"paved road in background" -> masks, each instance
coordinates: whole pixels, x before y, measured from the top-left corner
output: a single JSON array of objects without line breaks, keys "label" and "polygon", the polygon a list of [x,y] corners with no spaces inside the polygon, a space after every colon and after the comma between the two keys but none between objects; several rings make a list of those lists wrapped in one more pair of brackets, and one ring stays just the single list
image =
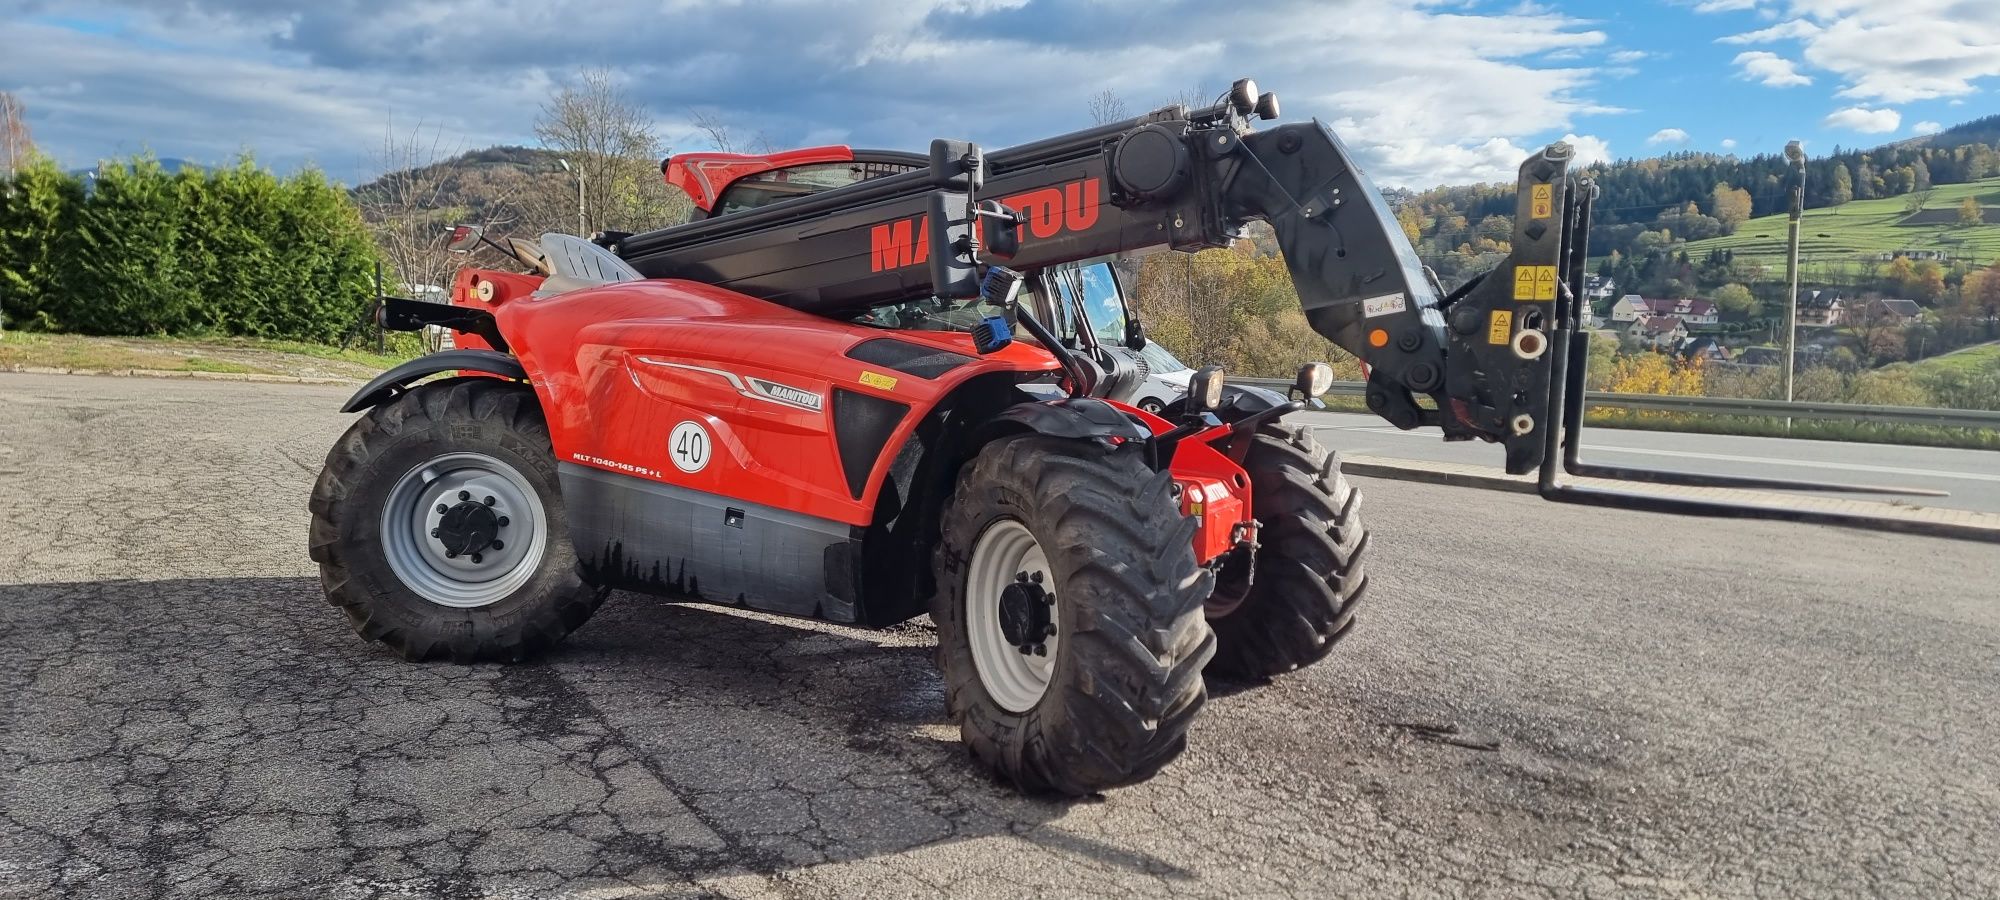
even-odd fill
[{"label": "paved road in background", "polygon": [[[1503,493],[1364,479],[1372,590],[1357,630],[1328,663],[1262,687],[1217,682],[1185,756],[1154,781],[1086,803],[1018,797],[974,769],[946,723],[927,621],[875,633],[723,613],[621,594],[548,659],[520,666],[407,665],[360,641],[322,600],[305,552],[306,496],[327,446],[352,419],[335,413],[343,388],[0,375],[0,897],[477,898],[1055,896],[2000,896],[1999,553],[1985,545],[1777,523],[1697,520],[1557,505]],[[1447,725],[1477,749],[1422,737]]]},{"label": "paved road in background", "polygon": [[[1881,500],[2000,513],[2000,452],[1826,441],[1595,428],[1585,431],[1584,460],[1607,465],[1908,488],[1931,488],[1950,492],[1950,497],[1881,496]],[[1474,442],[1444,443],[1434,427],[1403,433],[1373,415],[1318,413],[1300,417],[1320,428],[1322,441],[1345,452],[1361,455],[1499,466],[1503,456],[1498,446]],[[1836,494],[1869,500],[1867,495]]]}]

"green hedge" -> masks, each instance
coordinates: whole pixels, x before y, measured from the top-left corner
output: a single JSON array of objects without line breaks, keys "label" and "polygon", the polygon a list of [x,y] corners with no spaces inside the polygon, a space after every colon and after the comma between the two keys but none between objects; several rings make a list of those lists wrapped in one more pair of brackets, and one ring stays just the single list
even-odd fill
[{"label": "green hedge", "polygon": [[344,191],[311,168],[282,179],[244,159],[229,169],[166,173],[151,159],[139,158],[126,165],[103,166],[90,184],[41,159],[0,184],[0,308],[8,327],[105,335],[229,335],[321,341],[336,340],[372,300],[376,253],[356,207]]}]

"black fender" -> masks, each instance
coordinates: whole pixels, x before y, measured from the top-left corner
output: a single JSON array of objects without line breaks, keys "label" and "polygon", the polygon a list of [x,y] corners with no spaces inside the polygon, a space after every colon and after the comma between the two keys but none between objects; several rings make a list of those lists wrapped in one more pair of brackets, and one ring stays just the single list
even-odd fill
[{"label": "black fender", "polygon": [[1072,439],[1113,438],[1144,440],[1152,437],[1151,432],[1131,416],[1105,400],[1085,397],[1056,399],[1015,404],[1001,411],[983,427],[980,443],[1012,433],[1031,432],[1053,437]]},{"label": "black fender", "polygon": [[521,363],[513,356],[495,351],[482,349],[456,349],[431,354],[408,361],[381,374],[362,387],[340,410],[345,413],[358,412],[390,400],[416,381],[439,372],[459,370],[469,370],[525,381],[528,375]]},{"label": "black fender", "polygon": [[[1289,399],[1285,394],[1255,385],[1225,383],[1222,390],[1222,401],[1213,412],[1224,422],[1232,423],[1288,403]],[[1185,395],[1168,404],[1163,417],[1171,421],[1180,421],[1186,409],[1187,399]]]}]

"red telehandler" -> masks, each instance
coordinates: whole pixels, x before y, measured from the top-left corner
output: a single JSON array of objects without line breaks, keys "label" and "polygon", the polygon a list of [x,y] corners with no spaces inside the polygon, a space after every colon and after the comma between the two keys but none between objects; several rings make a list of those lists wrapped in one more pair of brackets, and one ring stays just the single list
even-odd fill
[{"label": "red telehandler", "polygon": [[[1219,368],[1201,369],[1185,399],[1156,416],[1121,401],[1143,371],[1132,352],[1144,344],[1105,257],[1127,251],[1224,247],[1253,219],[1273,228],[1311,326],[1368,364],[1367,405],[1394,424],[1501,444],[1509,472],[1537,471],[1550,498],[1718,514],[1776,513],[1556,485],[1556,468],[1619,475],[1575,459],[1585,343],[1575,341],[1592,187],[1569,172],[1570,149],[1557,143],[1522,164],[1512,254],[1498,269],[1446,296],[1435,286],[1378,194],[1331,131],[1317,121],[1254,129],[1279,110],[1246,80],[1212,108],[1174,108],[988,154],[969,144],[938,140],[927,155],[821,149],[769,157],[689,155],[665,166],[702,211],[696,222],[648,233],[493,243],[469,228],[457,237],[498,248],[530,271],[463,270],[451,305],[383,299],[388,327],[449,326],[466,344],[394,368],[360,390],[344,409],[367,412],[333,448],[313,493],[310,545],[327,596],[364,635],[411,659],[520,660],[581,627],[613,588],[864,626],[886,626],[928,613],[936,623],[950,714],[977,758],[1024,789],[1082,795],[1146,779],[1179,754],[1205,692],[1203,673],[1265,678],[1319,661],[1348,630],[1367,585],[1359,496],[1309,430],[1284,423],[1329,388],[1331,369],[1308,364],[1287,394],[1227,383]],[[1651,472],[1651,480],[1721,481]]]}]

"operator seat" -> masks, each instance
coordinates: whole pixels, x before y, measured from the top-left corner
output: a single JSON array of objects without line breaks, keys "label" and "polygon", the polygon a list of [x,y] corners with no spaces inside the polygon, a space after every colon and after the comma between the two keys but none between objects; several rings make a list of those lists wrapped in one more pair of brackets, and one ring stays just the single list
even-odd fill
[{"label": "operator seat", "polygon": [[553,272],[533,295],[537,297],[544,297],[592,286],[626,281],[643,280],[644,276],[609,250],[582,238],[560,233],[545,233],[540,240],[540,246]]}]

